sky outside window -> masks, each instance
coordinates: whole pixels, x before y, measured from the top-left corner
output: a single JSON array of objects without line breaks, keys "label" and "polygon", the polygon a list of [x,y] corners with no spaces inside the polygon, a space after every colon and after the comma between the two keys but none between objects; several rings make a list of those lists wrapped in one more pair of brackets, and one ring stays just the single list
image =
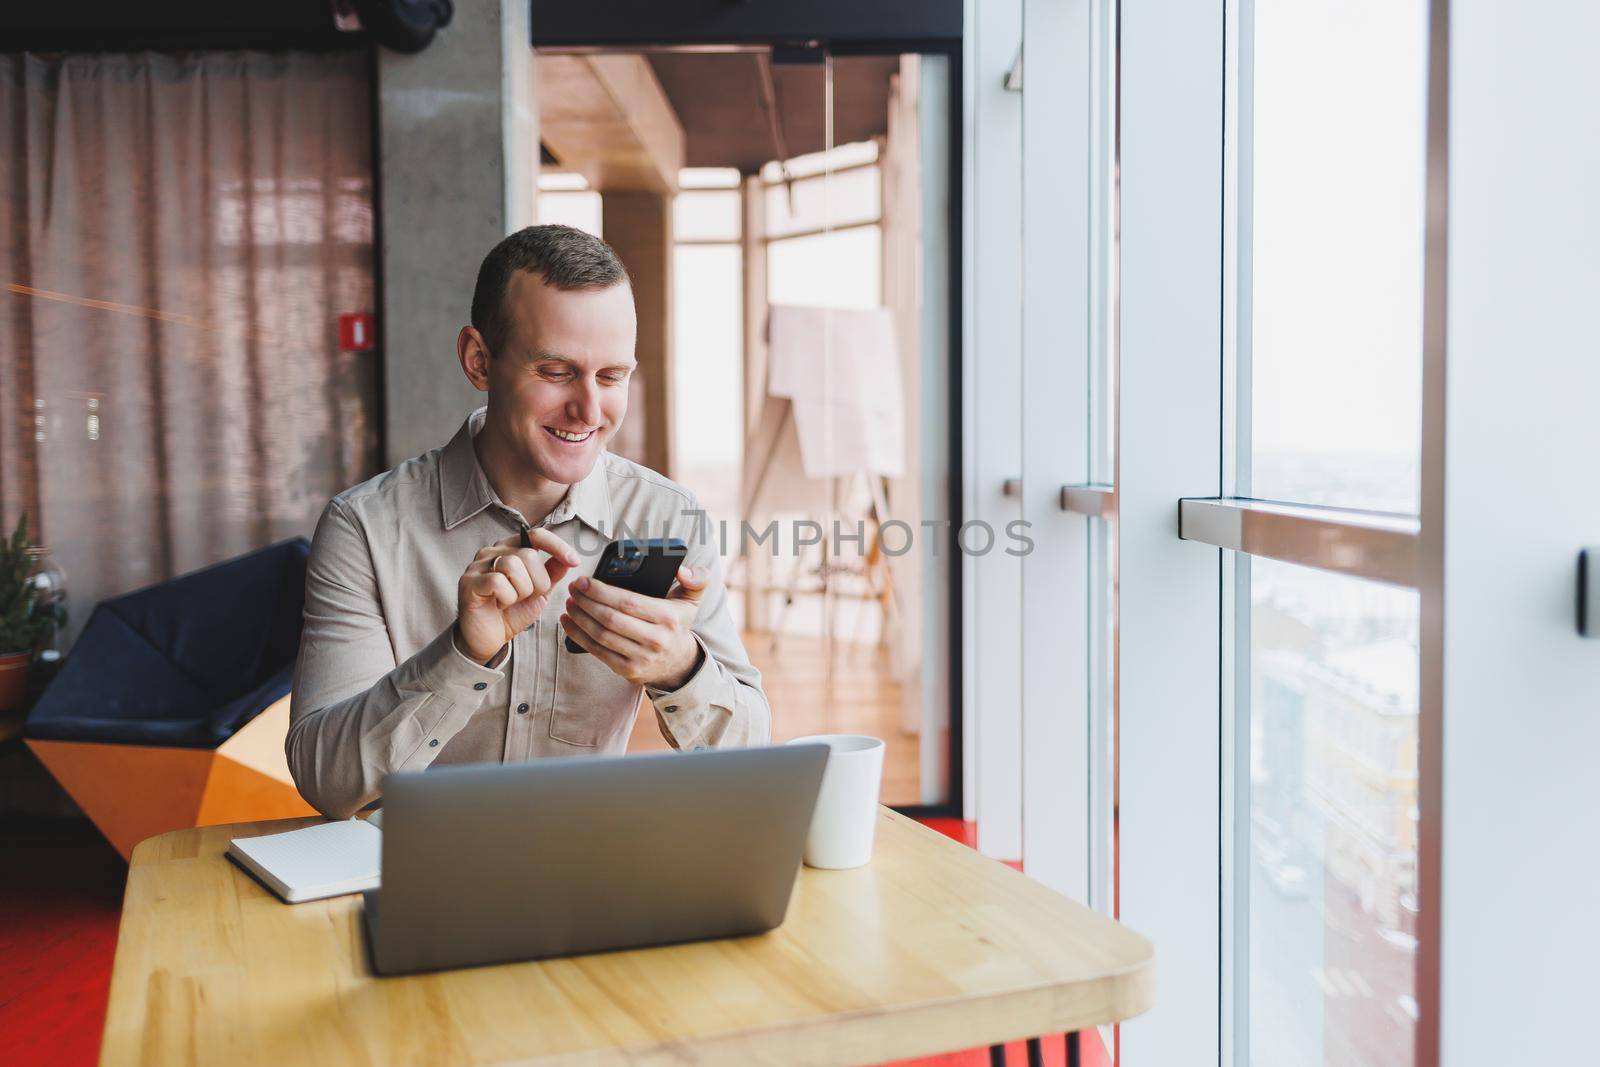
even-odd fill
[{"label": "sky outside window", "polygon": [[1419,0],[1259,0],[1254,6],[1251,248],[1252,496],[1410,513],[1417,511],[1420,439],[1425,150],[1426,8]]}]

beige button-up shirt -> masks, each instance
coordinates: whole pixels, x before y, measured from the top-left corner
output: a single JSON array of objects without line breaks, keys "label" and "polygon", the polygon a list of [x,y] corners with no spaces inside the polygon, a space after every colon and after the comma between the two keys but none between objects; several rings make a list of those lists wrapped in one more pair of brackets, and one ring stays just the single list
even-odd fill
[{"label": "beige button-up shirt", "polygon": [[677,691],[646,690],[665,740],[679,749],[766,744],[770,738],[770,709],[730,614],[711,527],[691,492],[647,468],[606,452],[540,524],[574,547],[584,562],[556,586],[541,620],[517,636],[493,669],[468,659],[454,645],[457,583],[478,549],[519,532],[524,518],[497,498],[478,462],[471,438],[482,426],[484,409],[477,410],[450,442],[336,496],[319,519],[308,564],[303,633],[294,682],[286,750],[289,767],[302,796],[329,817],[345,818],[379,797],[384,774],[445,764],[623,752],[636,717],[642,689],[612,673],[596,656],[567,651],[559,623],[570,579],[589,572],[612,537],[679,537],[688,544],[687,563],[710,574],[692,631],[705,652],[700,669]]}]

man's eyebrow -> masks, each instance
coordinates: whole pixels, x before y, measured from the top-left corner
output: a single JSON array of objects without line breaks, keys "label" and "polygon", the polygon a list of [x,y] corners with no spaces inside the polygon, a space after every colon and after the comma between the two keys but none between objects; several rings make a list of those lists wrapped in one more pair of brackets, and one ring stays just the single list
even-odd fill
[{"label": "man's eyebrow", "polygon": [[[529,362],[546,362],[553,361],[576,365],[577,361],[574,357],[550,350],[536,350],[528,354],[527,358]],[[602,369],[614,369],[621,368],[632,369],[637,366],[637,359],[611,364]]]}]

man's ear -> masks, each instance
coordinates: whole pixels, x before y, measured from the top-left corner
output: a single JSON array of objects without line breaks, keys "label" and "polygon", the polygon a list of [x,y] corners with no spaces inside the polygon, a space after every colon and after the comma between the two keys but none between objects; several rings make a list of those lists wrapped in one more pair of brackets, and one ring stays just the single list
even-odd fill
[{"label": "man's ear", "polygon": [[476,328],[469,325],[463,327],[458,334],[457,345],[458,359],[466,377],[477,391],[487,392],[489,388],[489,365],[491,354],[482,336]]}]

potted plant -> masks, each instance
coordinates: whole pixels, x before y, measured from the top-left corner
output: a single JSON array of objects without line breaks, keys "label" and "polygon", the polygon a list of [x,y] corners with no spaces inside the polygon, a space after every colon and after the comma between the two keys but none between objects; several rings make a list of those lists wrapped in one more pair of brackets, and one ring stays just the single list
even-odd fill
[{"label": "potted plant", "polygon": [[28,669],[36,650],[66,621],[63,604],[48,600],[39,588],[34,575],[34,561],[27,538],[27,515],[24,511],[10,539],[0,543],[0,713],[16,711],[22,707],[27,693]]}]

